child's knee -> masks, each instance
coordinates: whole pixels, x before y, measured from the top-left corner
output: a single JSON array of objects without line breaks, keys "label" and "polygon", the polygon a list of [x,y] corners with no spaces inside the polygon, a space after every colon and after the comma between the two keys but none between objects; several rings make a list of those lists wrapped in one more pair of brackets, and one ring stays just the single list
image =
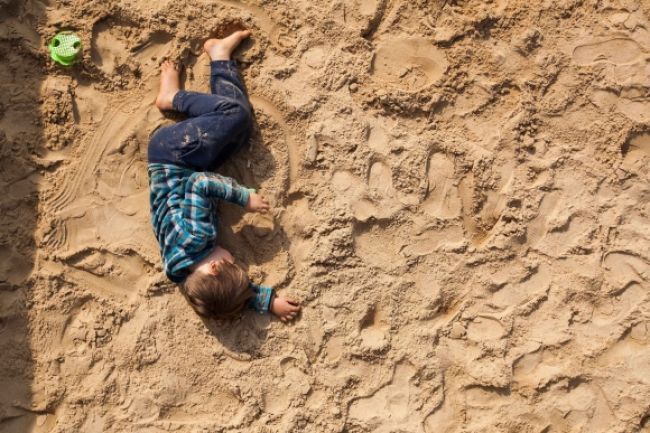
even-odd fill
[{"label": "child's knee", "polygon": [[233,110],[232,117],[232,121],[240,128],[246,128],[250,127],[251,122],[252,118],[252,110],[249,104],[247,103],[245,104],[237,104],[237,108]]}]

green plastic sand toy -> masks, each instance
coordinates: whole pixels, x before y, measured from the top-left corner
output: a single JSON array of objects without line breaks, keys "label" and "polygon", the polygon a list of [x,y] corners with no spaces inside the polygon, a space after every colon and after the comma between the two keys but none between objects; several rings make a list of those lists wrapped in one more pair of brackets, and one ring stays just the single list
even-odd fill
[{"label": "green plastic sand toy", "polygon": [[78,54],[81,52],[82,46],[81,39],[74,33],[70,31],[64,31],[59,33],[50,41],[49,48],[52,59],[57,63],[63,66],[71,66],[77,59]]}]

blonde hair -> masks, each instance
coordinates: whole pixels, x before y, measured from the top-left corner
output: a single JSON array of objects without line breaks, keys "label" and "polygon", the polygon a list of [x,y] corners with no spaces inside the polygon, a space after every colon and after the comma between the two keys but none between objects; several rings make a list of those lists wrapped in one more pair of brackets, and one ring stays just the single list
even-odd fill
[{"label": "blonde hair", "polygon": [[213,275],[195,271],[190,274],[184,282],[182,291],[186,299],[197,314],[205,318],[228,318],[233,316],[243,309],[248,300],[255,295],[250,287],[249,280],[245,271],[234,263],[222,262],[219,266],[217,275]]}]

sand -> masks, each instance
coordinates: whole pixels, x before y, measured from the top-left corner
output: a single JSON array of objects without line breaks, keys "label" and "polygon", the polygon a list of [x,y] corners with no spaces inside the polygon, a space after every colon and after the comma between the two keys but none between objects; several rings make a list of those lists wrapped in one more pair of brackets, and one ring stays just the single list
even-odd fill
[{"label": "sand", "polygon": [[[521,0],[164,1],[0,0],[0,207],[0,432],[109,432],[412,432],[650,432],[650,3],[645,0],[525,1]],[[208,60],[200,48],[206,35],[224,35],[244,25],[255,35],[237,54],[256,115],[252,142],[222,171],[271,198],[272,215],[247,215],[234,205],[222,204],[220,242],[248,265],[251,277],[301,301],[305,311],[291,326],[251,312],[233,323],[202,322],[190,309],[174,285],[165,280],[149,219],[146,150],[150,132],[171,121],[154,108],[160,62],[167,57],[184,63],[184,88],[207,91]],[[68,70],[52,64],[45,45],[61,28],[74,28],[85,42],[82,62]]]}]

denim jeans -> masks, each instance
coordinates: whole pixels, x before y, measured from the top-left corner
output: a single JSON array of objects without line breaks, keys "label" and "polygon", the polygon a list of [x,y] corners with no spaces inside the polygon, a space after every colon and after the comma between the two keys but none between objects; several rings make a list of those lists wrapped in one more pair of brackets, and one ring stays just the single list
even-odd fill
[{"label": "denim jeans", "polygon": [[211,94],[200,93],[181,90],[175,94],[172,105],[175,111],[185,114],[188,118],[173,125],[160,128],[151,136],[148,149],[148,159],[150,163],[162,163],[176,165],[200,171],[213,171],[221,165],[248,140],[251,128],[251,108],[246,95],[244,87],[238,73],[235,61],[213,61],[210,66],[211,70],[210,82]]}]

